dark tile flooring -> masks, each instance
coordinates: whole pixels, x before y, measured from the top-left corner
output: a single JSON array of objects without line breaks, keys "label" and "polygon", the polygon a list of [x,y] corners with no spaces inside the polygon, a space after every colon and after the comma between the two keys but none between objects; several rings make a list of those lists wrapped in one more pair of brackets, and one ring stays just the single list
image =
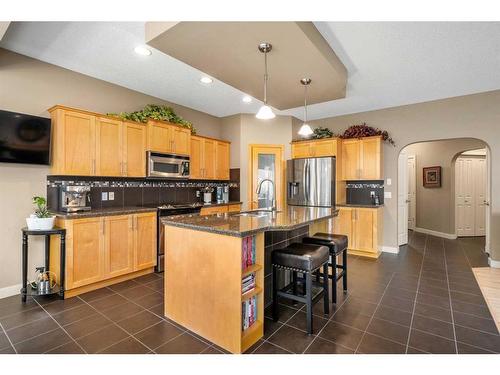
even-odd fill
[{"label": "dark tile flooring", "polygon": [[[448,240],[411,232],[409,245],[402,247],[398,255],[384,253],[377,261],[349,256],[349,294],[340,296],[336,309],[332,308],[329,316],[324,316],[321,302],[314,307],[314,335],[308,336],[305,331],[305,314],[302,306],[281,305],[280,321],[275,323],[269,318],[270,310],[266,309],[265,336],[247,352],[256,354],[325,353],[331,354],[366,353],[500,353],[500,337],[473,275],[470,267],[487,266],[487,260],[482,250],[482,239],[474,238]],[[30,299],[26,305],[21,304],[19,295],[0,300],[0,353],[192,353],[221,354],[223,350],[163,317],[163,279],[161,275],[152,274],[63,301]]]}]

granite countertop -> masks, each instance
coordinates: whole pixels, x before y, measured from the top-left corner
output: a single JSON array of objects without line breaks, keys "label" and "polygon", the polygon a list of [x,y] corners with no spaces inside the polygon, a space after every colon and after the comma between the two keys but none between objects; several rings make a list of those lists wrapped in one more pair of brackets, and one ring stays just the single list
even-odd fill
[{"label": "granite countertop", "polygon": [[212,207],[228,205],[233,205],[242,204],[242,202],[240,201],[227,201],[229,202],[219,203],[215,202],[209,203],[202,203],[201,202],[200,207]]},{"label": "granite countertop", "polygon": [[58,212],[53,213],[59,218],[67,220],[70,219],[75,219],[96,217],[107,216],[122,215],[139,213],[150,212],[156,212],[158,208],[144,207],[140,207],[133,206],[129,207],[112,207],[108,208],[94,209],[87,211],[83,211],[74,213]]},{"label": "granite countertop", "polygon": [[284,209],[275,213],[268,213],[264,216],[260,217],[250,216],[241,216],[237,213],[206,215],[192,214],[166,217],[162,218],[162,224],[172,226],[238,237],[243,237],[257,233],[267,231],[292,230],[297,228],[318,221],[334,217],[338,215],[338,209],[332,208],[288,206]]},{"label": "granite countertop", "polygon": [[377,205],[367,204],[338,204],[335,206],[340,207],[344,207],[363,208],[379,208],[384,206],[384,204]]}]

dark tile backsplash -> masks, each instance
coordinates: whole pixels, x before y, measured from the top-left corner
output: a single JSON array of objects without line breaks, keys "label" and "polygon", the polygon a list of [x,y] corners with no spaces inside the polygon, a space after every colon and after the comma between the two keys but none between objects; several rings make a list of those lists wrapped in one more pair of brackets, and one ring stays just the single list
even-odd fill
[{"label": "dark tile backsplash", "polygon": [[[59,196],[60,186],[69,185],[82,185],[91,187],[91,207],[95,209],[112,207],[131,206],[156,205],[166,203],[178,204],[183,203],[193,203],[201,200],[201,198],[196,196],[196,192],[202,188],[208,186],[212,187],[229,185],[230,189],[230,200],[239,201],[239,170],[237,171],[238,181],[232,180],[228,182],[216,181],[189,181],[167,180],[155,180],[132,178],[76,177],[78,176],[48,176],[47,181],[47,197],[49,209],[55,211],[59,211]],[[114,200],[102,201],[102,192],[114,192]],[[215,193],[213,197],[215,201]]]},{"label": "dark tile backsplash", "polygon": [[234,169],[230,169],[230,180],[231,184],[234,184],[234,187],[230,187],[229,196],[229,200],[232,201],[239,201],[241,200],[240,193],[240,169],[238,168],[232,168]]},{"label": "dark tile backsplash", "polygon": [[374,204],[374,198],[372,198],[371,193],[372,192],[379,197],[379,203],[382,204],[384,203],[384,180],[364,180],[360,181],[346,181],[346,204],[358,204],[367,205]]}]

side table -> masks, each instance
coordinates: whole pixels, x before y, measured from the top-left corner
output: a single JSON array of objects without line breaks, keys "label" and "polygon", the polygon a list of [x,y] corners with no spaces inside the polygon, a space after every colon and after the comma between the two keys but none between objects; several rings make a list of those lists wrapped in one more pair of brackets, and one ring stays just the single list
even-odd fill
[{"label": "side table", "polygon": [[[48,295],[59,294],[60,298],[64,300],[65,270],[65,243],[66,229],[55,227],[50,230],[31,230],[26,227],[22,228],[22,288],[21,290],[22,302],[26,302],[27,295],[37,296],[40,295]],[[41,235],[45,236],[45,270],[49,272],[50,260],[50,235],[60,235],[60,268],[59,287],[56,285],[50,293],[40,294],[38,291],[28,287],[28,283],[27,279],[28,275],[28,238],[31,234],[37,236]]]}]

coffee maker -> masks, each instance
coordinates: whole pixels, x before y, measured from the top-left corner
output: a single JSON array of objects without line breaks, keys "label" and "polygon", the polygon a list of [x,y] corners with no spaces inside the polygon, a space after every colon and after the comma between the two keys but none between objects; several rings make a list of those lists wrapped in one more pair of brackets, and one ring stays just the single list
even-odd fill
[{"label": "coffee maker", "polygon": [[70,185],[66,186],[62,186],[60,190],[60,197],[59,206],[61,211],[66,212],[70,212],[87,211],[91,209],[90,186],[73,186]]}]

